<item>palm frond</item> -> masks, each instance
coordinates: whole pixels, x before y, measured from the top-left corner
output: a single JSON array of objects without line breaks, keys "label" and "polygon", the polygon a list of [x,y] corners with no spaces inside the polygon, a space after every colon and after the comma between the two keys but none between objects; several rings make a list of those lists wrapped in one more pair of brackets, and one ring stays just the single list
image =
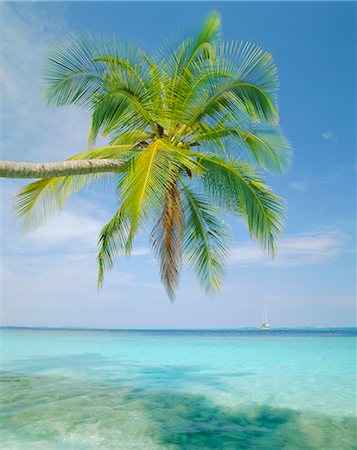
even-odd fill
[{"label": "palm frond", "polygon": [[52,178],[42,179],[29,184],[22,188],[16,197],[14,205],[15,213],[21,218],[24,229],[28,229],[36,227],[44,223],[47,219],[61,210],[72,192],[78,192],[97,178],[97,175],[81,175],[79,176],[73,176]]},{"label": "palm frond", "polygon": [[185,226],[183,248],[188,263],[192,268],[205,292],[212,295],[216,290],[220,289],[224,275],[224,270],[227,259],[228,251],[227,252],[228,228],[224,221],[217,217],[218,211],[202,195],[195,193],[184,184],[181,180],[185,222]]},{"label": "palm frond", "polygon": [[274,104],[276,100],[276,93],[278,86],[278,79],[277,70],[270,52],[265,50],[258,44],[252,42],[236,41],[222,43],[219,49],[219,63],[220,67],[231,74],[233,78],[258,87],[266,93],[272,100]]},{"label": "palm frond", "polygon": [[281,234],[284,223],[284,216],[285,210],[283,200],[274,194],[261,177],[249,164],[220,156],[216,154],[196,154],[200,162],[206,169],[205,175],[203,178],[204,187],[214,201],[222,207],[232,212],[237,214],[245,220],[252,236],[259,241],[264,248],[274,255],[277,239]]},{"label": "palm frond", "polygon": [[198,30],[190,32],[188,36],[180,41],[179,45],[174,48],[169,41],[164,48],[160,49],[160,55],[165,59],[168,71],[175,80],[179,80],[183,73],[187,74],[190,69],[192,64],[194,64],[197,58],[202,57],[209,59],[214,56],[216,47],[219,45],[222,35],[221,28],[221,18],[219,12],[211,12],[206,18]]},{"label": "palm frond", "polygon": [[218,12],[212,12],[207,17],[197,32],[191,32],[188,37],[175,47],[169,44],[167,46],[169,50],[165,49],[161,50],[161,56],[165,61],[164,65],[169,81],[169,90],[167,90],[167,104],[170,114],[171,119],[179,118],[181,114],[181,105],[190,89],[190,81],[194,75],[194,65],[198,59],[210,60],[215,58],[216,48],[221,39],[221,19]]},{"label": "palm frond", "polygon": [[122,197],[123,207],[131,223],[131,242],[141,221],[148,219],[150,214],[157,210],[169,188],[173,183],[175,175],[174,171],[176,166],[169,151],[167,151],[165,144],[160,138],[144,149],[135,156],[129,160],[126,174],[119,187]]},{"label": "palm frond", "polygon": [[103,77],[105,73],[105,65],[95,61],[95,57],[102,56],[115,52],[116,46],[116,42],[115,38],[109,38],[102,35],[87,35],[71,34],[62,39],[48,56],[44,73],[45,79],[45,91],[49,102],[58,106],[69,104],[79,104],[86,107],[92,100],[93,96],[102,91],[103,87]]},{"label": "palm frond", "polygon": [[112,269],[115,257],[119,254],[131,254],[127,247],[127,241],[129,236],[130,228],[124,209],[121,207],[114,216],[103,228],[100,233],[98,240],[99,251],[97,259],[98,263],[98,288],[103,285],[105,274]]},{"label": "palm frond", "polygon": [[94,143],[100,131],[105,135],[110,133],[114,135],[114,138],[121,134],[121,129],[139,129],[143,131],[149,126],[154,134],[159,135],[157,127],[151,116],[151,106],[142,102],[140,97],[133,92],[125,88],[119,88],[106,95],[97,102],[93,112],[90,132],[88,140],[89,144]]},{"label": "palm frond", "polygon": [[195,135],[195,139],[200,142],[211,151],[218,149],[222,152],[227,153],[235,149],[235,153],[247,160],[273,174],[283,174],[290,168],[292,160],[292,149],[290,144],[281,131],[279,127],[266,124],[256,124],[252,125],[242,120],[236,125],[223,121],[215,127],[204,126]]},{"label": "palm frond", "polygon": [[165,287],[170,300],[173,302],[182,264],[182,243],[184,228],[183,208],[179,191],[175,183],[167,193],[165,198],[161,213],[152,231],[151,236],[152,246],[160,264],[161,279]]},{"label": "palm frond", "polygon": [[137,151],[136,147],[137,143],[132,139],[133,144],[115,144],[101,147],[93,148],[83,152],[74,155],[67,160],[71,160],[96,159],[121,159],[125,160],[127,157],[132,156]]},{"label": "palm frond", "polygon": [[110,143],[110,145],[128,145],[139,146],[142,142],[145,146],[145,142],[151,138],[150,134],[147,130],[140,128],[131,127],[131,128],[118,134],[114,137]]},{"label": "palm frond", "polygon": [[252,122],[266,122],[272,124],[278,123],[278,113],[276,103],[276,91],[278,86],[277,71],[270,53],[263,50],[260,46],[249,43],[232,42],[223,44],[219,47],[216,57],[209,59],[199,58],[195,62],[192,76],[193,82],[185,89],[182,110],[182,126],[178,134],[180,136],[182,132],[190,129],[196,124],[207,121],[212,125],[220,120],[223,114],[229,114],[232,121],[236,118],[241,116],[242,112],[246,113]]},{"label": "palm frond", "polygon": [[245,156],[272,174],[284,174],[290,169],[292,162],[292,148],[289,142],[282,133],[279,127],[266,125],[257,125],[247,132],[243,131],[238,131],[239,139],[234,138]]},{"label": "palm frond", "polygon": [[95,35],[72,33],[61,40],[55,48],[49,53],[46,66],[44,71],[47,97],[49,102],[59,106],[78,103],[83,106],[90,106],[96,95],[105,93],[108,85],[112,82],[118,67],[122,68],[120,75],[126,74],[125,78],[127,83],[132,80],[136,86],[145,87],[145,75],[148,69],[145,65],[142,50],[133,44],[129,43],[120,43],[116,37],[104,34],[95,34]]},{"label": "palm frond", "polygon": [[[22,219],[23,227],[26,229],[34,228],[42,224],[56,213],[60,212],[71,194],[78,192],[100,180],[111,179],[113,174],[104,174],[98,173],[96,174],[80,175],[42,179],[28,184],[22,188],[16,197],[14,208],[17,215]],[[79,153],[67,159],[70,160],[96,159],[115,158],[125,160],[134,155],[132,145],[114,145],[95,148],[88,151]],[[123,164],[123,171],[125,166]]]},{"label": "palm frond", "polygon": [[137,48],[133,48],[130,57],[122,58],[124,57],[113,56],[102,58],[96,58],[96,60],[107,64],[107,72],[106,77],[108,92],[119,87],[123,87],[139,96],[143,96],[143,94],[149,94],[148,100],[158,108],[164,107],[163,97],[164,87],[163,73],[151,58],[141,49]]},{"label": "palm frond", "polygon": [[242,112],[246,112],[253,122],[265,121],[269,123],[278,123],[278,113],[271,99],[260,87],[238,80],[225,83],[216,88],[206,92],[206,96],[203,96],[187,119],[178,133],[178,138],[182,135],[184,131],[194,128],[196,122],[200,122],[208,117],[212,120],[216,121],[221,119],[222,115],[228,112],[239,117],[242,116]]}]

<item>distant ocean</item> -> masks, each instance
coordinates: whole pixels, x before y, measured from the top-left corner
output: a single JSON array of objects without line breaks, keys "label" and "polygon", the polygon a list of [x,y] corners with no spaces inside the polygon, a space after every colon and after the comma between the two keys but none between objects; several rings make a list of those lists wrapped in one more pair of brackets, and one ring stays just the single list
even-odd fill
[{"label": "distant ocean", "polygon": [[348,450],[357,449],[356,428],[356,329],[290,329],[266,331],[254,330],[152,330],[142,331],[2,328],[1,333],[2,344],[1,385],[1,449],[59,449],[63,450],[116,449],[165,449],[266,450],[289,449]]}]

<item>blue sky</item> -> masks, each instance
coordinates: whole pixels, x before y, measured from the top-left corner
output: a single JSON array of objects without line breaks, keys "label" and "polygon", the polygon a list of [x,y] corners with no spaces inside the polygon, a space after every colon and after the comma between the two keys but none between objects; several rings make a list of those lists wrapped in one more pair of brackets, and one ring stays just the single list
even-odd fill
[{"label": "blue sky", "polygon": [[134,40],[151,52],[175,30],[185,29],[198,23],[212,10],[219,10],[222,16],[224,40],[253,40],[271,51],[278,67],[280,79],[279,103],[282,128],[294,147],[294,165],[286,177],[268,179],[276,191],[286,199],[288,206],[288,221],[277,258],[273,261],[266,257],[255,243],[249,241],[248,233],[240,223],[232,223],[233,239],[225,286],[222,292],[213,300],[204,296],[188,270],[184,271],[175,304],[169,302],[160,283],[158,269],[144,234],[139,236],[133,258],[119,260],[99,295],[96,288],[96,242],[98,232],[115,211],[115,198],[110,189],[83,193],[71,199],[60,216],[53,219],[39,229],[25,235],[10,210],[14,195],[24,182],[17,180],[2,180],[1,242],[3,266],[2,289],[2,323],[6,325],[146,328],[239,327],[259,325],[263,304],[267,303],[273,326],[355,326],[355,295],[356,139],[356,4],[351,2],[299,3],[278,2],[178,3],[79,3],[1,3],[1,134],[3,158],[28,161],[54,161],[63,159],[85,148],[89,121],[85,113],[72,108],[63,110],[46,107],[42,94],[41,70],[46,52],[62,35],[75,30],[116,33],[123,40]]}]

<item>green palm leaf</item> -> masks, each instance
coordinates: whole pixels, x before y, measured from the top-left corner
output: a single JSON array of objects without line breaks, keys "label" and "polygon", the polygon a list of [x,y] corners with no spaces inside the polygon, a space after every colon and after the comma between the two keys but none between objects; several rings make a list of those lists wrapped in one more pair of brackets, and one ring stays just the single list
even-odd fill
[{"label": "green palm leaf", "polygon": [[221,150],[219,152],[237,154],[232,150],[237,150],[240,156],[273,174],[282,174],[287,172],[291,166],[292,160],[292,152],[291,145],[282,133],[279,127],[266,124],[258,124],[252,125],[242,120],[238,125],[223,122],[214,127],[202,127],[195,137],[197,141],[203,142],[211,151]]},{"label": "green palm leaf", "polygon": [[216,48],[221,39],[221,19],[219,13],[213,11],[206,19],[203,23],[201,29],[197,32],[192,34],[179,44],[174,50],[170,44],[166,45],[170,50],[161,50],[161,57],[165,57],[165,64],[168,75],[171,79],[170,92],[168,99],[171,115],[177,115],[180,104],[185,98],[185,94],[189,92],[190,86],[189,82],[194,75],[194,66],[198,59],[202,59],[205,61],[214,59],[216,52]]},{"label": "green palm leaf", "polygon": [[128,221],[123,208],[121,207],[114,216],[103,228],[100,233],[98,241],[99,251],[97,259],[98,263],[98,287],[102,286],[104,281],[104,277],[107,272],[112,269],[115,258],[118,254],[123,254],[128,255],[127,248],[127,241],[129,237],[130,229]]},{"label": "green palm leaf", "polygon": [[63,207],[71,193],[78,192],[97,178],[96,175],[83,175],[81,176],[73,176],[42,179],[27,185],[17,194],[14,206],[16,214],[22,219],[24,229],[28,229],[36,227],[44,223],[47,219],[60,211]]},{"label": "green palm leaf", "polygon": [[197,154],[202,165],[206,170],[203,182],[206,190],[217,204],[237,214],[245,220],[252,236],[260,242],[262,246],[268,250],[271,254],[275,254],[277,238],[281,235],[284,223],[284,204],[281,198],[275,195],[255,170],[247,163],[225,158],[215,154]]},{"label": "green palm leaf", "polygon": [[151,214],[158,209],[169,188],[175,180],[175,170],[177,166],[170,153],[167,149],[165,143],[160,139],[145,148],[135,156],[129,160],[126,174],[119,186],[124,209],[131,222],[131,229],[130,238],[127,244],[130,246],[138,227],[142,221],[148,220]]},{"label": "green palm leaf", "polygon": [[69,104],[79,104],[85,106],[92,101],[93,96],[103,90],[103,78],[105,71],[105,66],[101,63],[95,62],[94,58],[109,52],[116,47],[115,40],[110,40],[99,35],[95,36],[72,34],[63,39],[51,52],[48,58],[45,70],[46,94],[49,102],[58,106]]},{"label": "green palm leaf", "polygon": [[185,220],[185,227],[183,245],[184,252],[187,259],[188,264],[191,265],[202,287],[206,293],[212,294],[221,287],[224,275],[224,267],[227,260],[228,253],[227,249],[228,229],[224,221],[217,217],[217,209],[212,206],[201,194],[195,193],[182,183],[182,190]]},{"label": "green palm leaf", "polygon": [[[14,205],[15,211],[18,216],[22,218],[24,228],[28,229],[36,227],[43,223],[54,214],[59,213],[72,193],[77,193],[87,187],[99,181],[104,181],[112,178],[112,174],[97,174],[81,175],[42,179],[26,185],[17,195]],[[71,156],[68,160],[115,158],[124,160],[133,155],[133,145],[113,145],[93,149]]]}]

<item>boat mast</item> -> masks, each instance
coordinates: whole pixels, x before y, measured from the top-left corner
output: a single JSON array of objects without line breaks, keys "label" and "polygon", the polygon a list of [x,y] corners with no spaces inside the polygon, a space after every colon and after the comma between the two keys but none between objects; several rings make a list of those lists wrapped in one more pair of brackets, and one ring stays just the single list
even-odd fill
[{"label": "boat mast", "polygon": [[268,316],[267,305],[265,304],[264,312],[265,316],[265,320],[264,323],[269,324],[269,320]]},{"label": "boat mast", "polygon": [[265,304],[264,306],[262,318],[262,323],[260,327],[260,329],[265,330],[270,330],[271,327],[269,321],[267,309],[267,305]]}]

